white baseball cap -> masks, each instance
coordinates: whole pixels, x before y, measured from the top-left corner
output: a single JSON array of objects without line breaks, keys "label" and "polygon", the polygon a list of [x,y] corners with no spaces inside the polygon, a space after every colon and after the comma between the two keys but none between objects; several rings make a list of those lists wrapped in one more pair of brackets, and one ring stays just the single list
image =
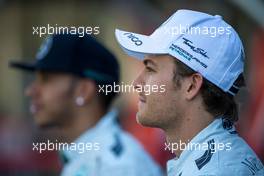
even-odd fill
[{"label": "white baseball cap", "polygon": [[118,42],[126,53],[130,56],[143,60],[146,54],[168,54],[176,58],[188,66],[195,71],[199,72],[205,78],[220,88],[225,92],[235,95],[239,89],[234,83],[239,75],[243,73],[244,61],[245,56],[242,43],[236,31],[218,15],[213,16],[205,13],[189,10],[178,10],[149,36],[144,35],[120,30],[116,29],[115,34]]}]

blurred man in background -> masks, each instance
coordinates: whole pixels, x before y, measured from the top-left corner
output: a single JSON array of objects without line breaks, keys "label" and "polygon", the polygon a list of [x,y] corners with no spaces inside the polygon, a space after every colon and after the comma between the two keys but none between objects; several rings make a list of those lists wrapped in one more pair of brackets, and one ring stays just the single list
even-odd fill
[{"label": "blurred man in background", "polygon": [[161,173],[159,168],[141,146],[137,143],[135,139],[121,129],[117,121],[117,112],[109,108],[116,95],[115,91],[107,94],[102,90],[98,90],[105,85],[112,85],[119,82],[119,66],[115,57],[102,45],[89,35],[82,37],[76,35],[62,34],[48,37],[41,47],[36,57],[36,63],[30,64],[15,62],[11,63],[12,66],[18,68],[29,71],[34,71],[36,78],[26,90],[25,94],[31,98],[30,110],[34,117],[36,124],[43,129],[57,128],[62,139],[55,144],[61,152],[61,157],[64,165],[61,176],[108,175],[159,176]]},{"label": "blurred man in background", "polygon": [[[239,137],[233,125],[238,119],[238,110],[234,98],[238,91],[244,84],[243,76],[245,55],[243,45],[236,31],[229,25],[218,15],[213,16],[205,13],[188,10],[179,10],[166,21],[149,36],[134,33],[120,30],[116,30],[116,37],[119,43],[127,54],[138,59],[143,60],[145,67],[135,80],[134,87],[139,90],[143,86],[151,86],[159,87],[165,84],[166,92],[158,91],[147,94],[143,91],[139,91],[139,100],[137,118],[138,123],[150,127],[157,127],[163,129],[167,137],[167,142],[165,145],[165,149],[171,150],[177,157],[169,161],[167,165],[168,176],[212,175],[223,176],[235,175],[240,176],[258,175],[260,176],[264,175],[264,170],[263,165],[254,152],[241,137]],[[212,29],[217,32],[212,35]]]}]

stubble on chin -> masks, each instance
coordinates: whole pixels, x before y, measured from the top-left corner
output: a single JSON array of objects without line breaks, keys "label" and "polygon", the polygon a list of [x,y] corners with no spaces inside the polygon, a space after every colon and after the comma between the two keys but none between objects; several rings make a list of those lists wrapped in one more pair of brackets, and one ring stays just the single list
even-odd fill
[{"label": "stubble on chin", "polygon": [[156,121],[153,119],[150,118],[152,117],[145,117],[139,114],[141,113],[137,112],[136,116],[136,120],[138,124],[139,124],[146,127],[157,128],[162,128],[160,124],[160,122]]}]

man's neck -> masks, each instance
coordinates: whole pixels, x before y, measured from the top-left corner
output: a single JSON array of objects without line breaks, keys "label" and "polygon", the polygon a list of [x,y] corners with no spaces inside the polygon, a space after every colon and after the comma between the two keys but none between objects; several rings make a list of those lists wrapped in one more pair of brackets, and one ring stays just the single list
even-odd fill
[{"label": "man's neck", "polygon": [[[212,115],[207,112],[206,112],[192,113],[193,111],[192,112],[185,115],[181,121],[181,123],[174,128],[165,130],[165,133],[167,138],[167,142],[172,146],[172,144],[177,144],[177,146],[179,146],[181,142],[187,145],[197,134],[205,128],[214,120]],[[183,151],[178,147],[172,151],[178,158]]]},{"label": "man's neck", "polygon": [[98,108],[90,108],[88,109],[83,111],[79,111],[73,118],[70,124],[68,124],[59,129],[61,134],[62,134],[63,142],[65,142],[69,143],[73,142],[82,134],[89,129],[90,129],[96,125],[101,118],[105,113],[105,111],[101,110]]}]

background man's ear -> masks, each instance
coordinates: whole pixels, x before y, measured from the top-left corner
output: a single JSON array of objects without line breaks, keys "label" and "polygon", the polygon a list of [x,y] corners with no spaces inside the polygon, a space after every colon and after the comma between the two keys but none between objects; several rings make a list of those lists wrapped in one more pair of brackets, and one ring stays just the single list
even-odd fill
[{"label": "background man's ear", "polygon": [[84,100],[84,104],[88,102],[96,95],[97,87],[96,83],[92,80],[87,79],[84,79],[80,80],[77,87],[76,88],[75,95],[76,99],[78,97],[82,97]]},{"label": "background man's ear", "polygon": [[201,88],[203,82],[203,78],[201,74],[197,73],[192,74],[189,78],[188,76],[187,81],[186,92],[185,90],[187,100],[190,100],[197,96]]}]

